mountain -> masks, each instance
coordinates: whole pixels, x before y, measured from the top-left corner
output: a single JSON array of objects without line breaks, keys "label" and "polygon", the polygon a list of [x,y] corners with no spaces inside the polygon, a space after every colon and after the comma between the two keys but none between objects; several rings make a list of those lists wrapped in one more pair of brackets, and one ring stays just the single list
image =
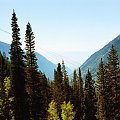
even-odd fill
[{"label": "mountain", "polygon": [[[40,53],[36,52],[36,56],[38,60],[37,63],[39,67],[39,71],[40,70],[44,73],[45,73],[46,76],[51,80],[55,79],[54,78],[54,69],[57,68],[57,65],[53,63],[46,58],[42,55]],[[0,41],[0,50],[2,53],[5,52],[7,57],[10,57],[9,52],[10,49],[10,45],[6,43]],[[70,74],[72,73],[72,70],[67,67],[66,68],[66,69],[69,75]]]},{"label": "mountain", "polygon": [[117,53],[120,61],[120,35],[118,36],[106,45],[101,49],[90,56],[81,66],[81,72],[83,76],[84,79],[87,69],[89,68],[91,72],[93,77],[95,77],[98,70],[98,68],[100,61],[101,57],[103,59],[104,63],[106,63],[108,59],[107,60],[108,54],[112,46],[113,45],[114,45],[116,50],[117,50]]},{"label": "mountain", "polygon": [[[103,59],[104,63],[106,63],[108,59],[107,60],[108,54],[112,46],[113,45],[114,45],[117,51],[119,59],[120,60],[120,35],[118,36],[106,45],[101,49],[90,56],[81,66],[81,71],[83,78],[85,78],[86,72],[88,68],[89,68],[91,72],[93,77],[95,77],[98,70],[98,68],[100,61],[101,57]],[[42,72],[46,74],[47,77],[52,80],[54,77],[54,70],[57,66],[57,65],[53,63],[46,58],[42,55],[36,52],[36,56],[38,60],[38,64],[39,68]],[[0,41],[0,50],[1,52],[5,52],[8,57],[9,57],[9,52],[8,54],[10,47],[10,45],[6,43]],[[71,71],[67,66],[66,69],[68,73],[68,75],[72,73],[72,69]]]},{"label": "mountain", "polygon": [[10,45],[6,43],[0,41],[0,49],[1,53],[5,52],[7,57],[11,56],[9,55]]},{"label": "mountain", "polygon": [[[39,67],[39,71],[40,70],[44,73],[45,73],[46,76],[51,80],[55,79],[54,78],[54,70],[57,66],[57,65],[53,63],[46,58],[42,55],[36,52],[36,56],[38,60],[37,62]],[[10,57],[9,53],[10,45],[6,43],[0,41],[0,50],[2,53],[5,52],[7,57]],[[67,74],[72,73],[70,69],[68,68],[66,68],[68,72],[69,73]]]}]

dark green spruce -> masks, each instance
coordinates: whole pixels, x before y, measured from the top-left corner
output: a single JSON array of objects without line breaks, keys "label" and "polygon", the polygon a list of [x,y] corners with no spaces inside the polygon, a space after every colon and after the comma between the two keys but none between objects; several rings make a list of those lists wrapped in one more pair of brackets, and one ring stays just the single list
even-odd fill
[{"label": "dark green spruce", "polygon": [[97,95],[97,101],[98,99],[97,104],[97,118],[100,120],[106,120],[106,116],[107,118],[106,114],[106,110],[105,106],[107,105],[107,101],[105,100],[107,100],[106,96],[106,92],[105,88],[106,86],[105,73],[106,69],[105,71],[105,66],[102,59],[101,59],[98,70],[97,75],[96,89],[97,93],[96,91]]},{"label": "dark green spruce", "polygon": [[120,118],[120,73],[119,62],[117,52],[114,46],[112,44],[112,47],[108,55],[108,62],[106,66],[106,91],[107,95],[106,96],[107,100],[106,111],[107,120],[109,119],[110,120],[119,120]]},{"label": "dark green spruce", "polygon": [[84,104],[83,102],[84,98],[83,100],[84,96],[83,85],[83,81],[81,75],[81,71],[79,67],[78,75],[76,69],[74,70],[73,79],[73,95],[72,99],[75,111],[76,112],[75,117],[74,119],[76,120],[80,119],[78,120],[83,120],[83,116]]},{"label": "dark green spruce", "polygon": [[79,67],[78,80],[78,107],[79,111],[78,109],[79,113],[78,111],[79,115],[78,115],[80,120],[83,120],[84,110],[84,92],[83,83],[84,85],[83,80],[81,76],[81,71]]},{"label": "dark green spruce", "polygon": [[70,100],[70,91],[69,80],[66,69],[64,62],[63,60],[62,63],[62,75],[63,89],[63,101],[69,102]]},{"label": "dark green spruce", "polygon": [[53,99],[56,103],[59,115],[60,118],[61,116],[60,117],[61,111],[61,105],[63,101],[63,87],[62,76],[61,65],[59,62],[58,65],[57,70],[54,70],[54,77],[53,90]]},{"label": "dark green spruce", "polygon": [[96,98],[95,91],[94,80],[93,82],[91,74],[89,70],[89,68],[86,75],[85,86],[85,91],[84,95],[85,93],[84,100],[84,104],[85,108],[84,113],[84,120],[96,120]]},{"label": "dark green spruce", "polygon": [[33,33],[32,30],[30,23],[28,23],[26,27],[25,41],[26,45],[26,65],[27,81],[27,87],[28,87],[27,91],[29,95],[29,100],[30,112],[30,116],[32,120],[39,120],[41,113],[40,115],[41,109],[41,98],[42,100],[41,96],[40,87],[40,82],[38,69],[37,60],[35,53],[35,43],[34,38],[35,38]]},{"label": "dark green spruce", "polygon": [[14,98],[13,105],[14,116],[15,120],[29,120],[29,113],[27,100],[27,96],[25,86],[25,78],[26,80],[25,72],[24,55],[24,53],[21,47],[22,43],[21,45],[20,38],[20,29],[17,23],[17,18],[15,12],[13,11],[12,17],[12,21],[11,25],[12,29],[12,41],[10,51],[11,68],[11,72],[12,88]]}]

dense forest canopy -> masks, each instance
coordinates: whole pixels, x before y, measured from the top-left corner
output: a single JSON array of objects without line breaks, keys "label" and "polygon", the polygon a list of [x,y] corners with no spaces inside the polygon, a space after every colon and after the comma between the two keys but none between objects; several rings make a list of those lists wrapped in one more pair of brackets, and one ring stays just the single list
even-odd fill
[{"label": "dense forest canopy", "polygon": [[112,45],[110,50],[108,54],[108,60],[106,64],[101,58],[98,68],[97,76],[97,80],[93,80],[92,75],[89,68],[86,72],[86,76],[83,80],[80,68],[77,72],[76,68],[74,71],[72,81],[69,77],[67,73],[66,68],[64,61],[63,60],[61,65],[59,62],[57,67],[54,71],[54,81],[49,81],[45,74],[38,70],[37,59],[35,52],[35,39],[31,24],[28,22],[26,26],[25,37],[25,45],[26,43],[25,53],[21,47],[22,43],[19,41],[21,40],[20,35],[20,29],[18,25],[15,11],[13,11],[12,18],[11,29],[12,27],[12,41],[10,50],[9,55],[10,53],[10,59],[6,57],[6,54],[0,52],[0,120],[120,120],[120,72],[119,61],[118,57],[117,52],[114,46]]}]

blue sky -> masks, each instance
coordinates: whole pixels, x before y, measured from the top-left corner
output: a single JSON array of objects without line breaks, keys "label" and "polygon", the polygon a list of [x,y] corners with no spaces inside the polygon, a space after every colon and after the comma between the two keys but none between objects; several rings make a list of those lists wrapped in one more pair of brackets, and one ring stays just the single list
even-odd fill
[{"label": "blue sky", "polygon": [[[24,45],[24,36],[27,22],[29,21],[31,23],[35,37],[36,43],[36,50],[38,51],[49,59],[56,63],[61,61],[61,59],[64,59],[68,66],[73,67],[77,67],[81,65],[90,55],[101,48],[113,39],[120,34],[120,0],[0,0],[0,17],[1,15],[0,24],[0,28],[11,33],[11,25],[10,27],[12,14],[13,9],[15,9],[18,19],[18,23],[21,30],[21,41]],[[11,44],[11,36],[4,32],[0,31],[0,40]]]}]

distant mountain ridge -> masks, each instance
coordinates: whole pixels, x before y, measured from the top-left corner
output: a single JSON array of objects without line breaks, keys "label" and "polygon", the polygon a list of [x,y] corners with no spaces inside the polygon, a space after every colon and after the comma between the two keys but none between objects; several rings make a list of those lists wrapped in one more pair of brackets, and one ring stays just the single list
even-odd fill
[{"label": "distant mountain ridge", "polygon": [[7,57],[11,56],[9,55],[10,49],[10,45],[6,43],[0,41],[0,49],[1,53],[5,52]]},{"label": "distant mountain ridge", "polygon": [[[52,80],[54,77],[54,70],[57,66],[57,65],[53,63],[46,58],[42,55],[36,52],[36,56],[38,60],[37,62],[40,70],[44,73],[45,73],[47,77],[50,77],[48,78]],[[0,50],[2,53],[5,52],[7,57],[11,56],[9,54],[10,49],[10,45],[6,43],[0,41]]]},{"label": "distant mountain ridge", "polygon": [[[91,72],[93,77],[95,77],[97,73],[99,64],[100,63],[100,59],[102,58],[104,62],[105,63],[106,63],[108,59],[107,60],[108,54],[113,44],[115,47],[115,48],[117,51],[118,57],[120,62],[120,35],[118,36],[106,45],[101,49],[93,54],[82,64],[80,68],[81,68],[81,72],[83,77],[85,78],[86,73],[88,68],[89,68]],[[38,64],[39,68],[42,72],[46,74],[46,76],[50,78],[52,81],[54,78],[54,69],[57,68],[57,65],[53,63],[46,58],[42,55],[36,52],[36,56],[38,60]],[[6,43],[0,41],[0,50],[1,52],[5,52],[8,57],[11,56],[8,54],[10,47],[10,45]],[[68,68],[66,68],[66,69],[68,73],[68,76],[71,72],[72,74],[72,72],[73,71]]]},{"label": "distant mountain ridge", "polygon": [[120,35],[118,36],[106,45],[101,49],[90,56],[81,66],[81,72],[84,78],[85,77],[86,72],[88,68],[89,68],[94,78],[96,76],[98,69],[98,68],[100,61],[101,57],[103,59],[104,63],[106,63],[108,59],[107,60],[108,54],[113,44],[115,47],[115,48],[117,51],[118,57],[120,62]]},{"label": "distant mountain ridge", "polygon": [[[41,53],[36,52],[36,56],[38,60],[37,61],[38,67],[39,65],[39,70],[41,70],[44,74],[45,72],[46,77],[50,79],[51,80],[55,79],[54,78],[54,69],[58,68],[56,67],[58,66],[47,59],[47,58],[40,54]],[[7,57],[10,57],[10,53],[9,55],[10,49],[10,44],[5,43],[0,41],[0,50],[2,53],[5,52]],[[66,68],[66,69],[69,75],[70,74],[72,73],[72,70],[67,67]]]}]

